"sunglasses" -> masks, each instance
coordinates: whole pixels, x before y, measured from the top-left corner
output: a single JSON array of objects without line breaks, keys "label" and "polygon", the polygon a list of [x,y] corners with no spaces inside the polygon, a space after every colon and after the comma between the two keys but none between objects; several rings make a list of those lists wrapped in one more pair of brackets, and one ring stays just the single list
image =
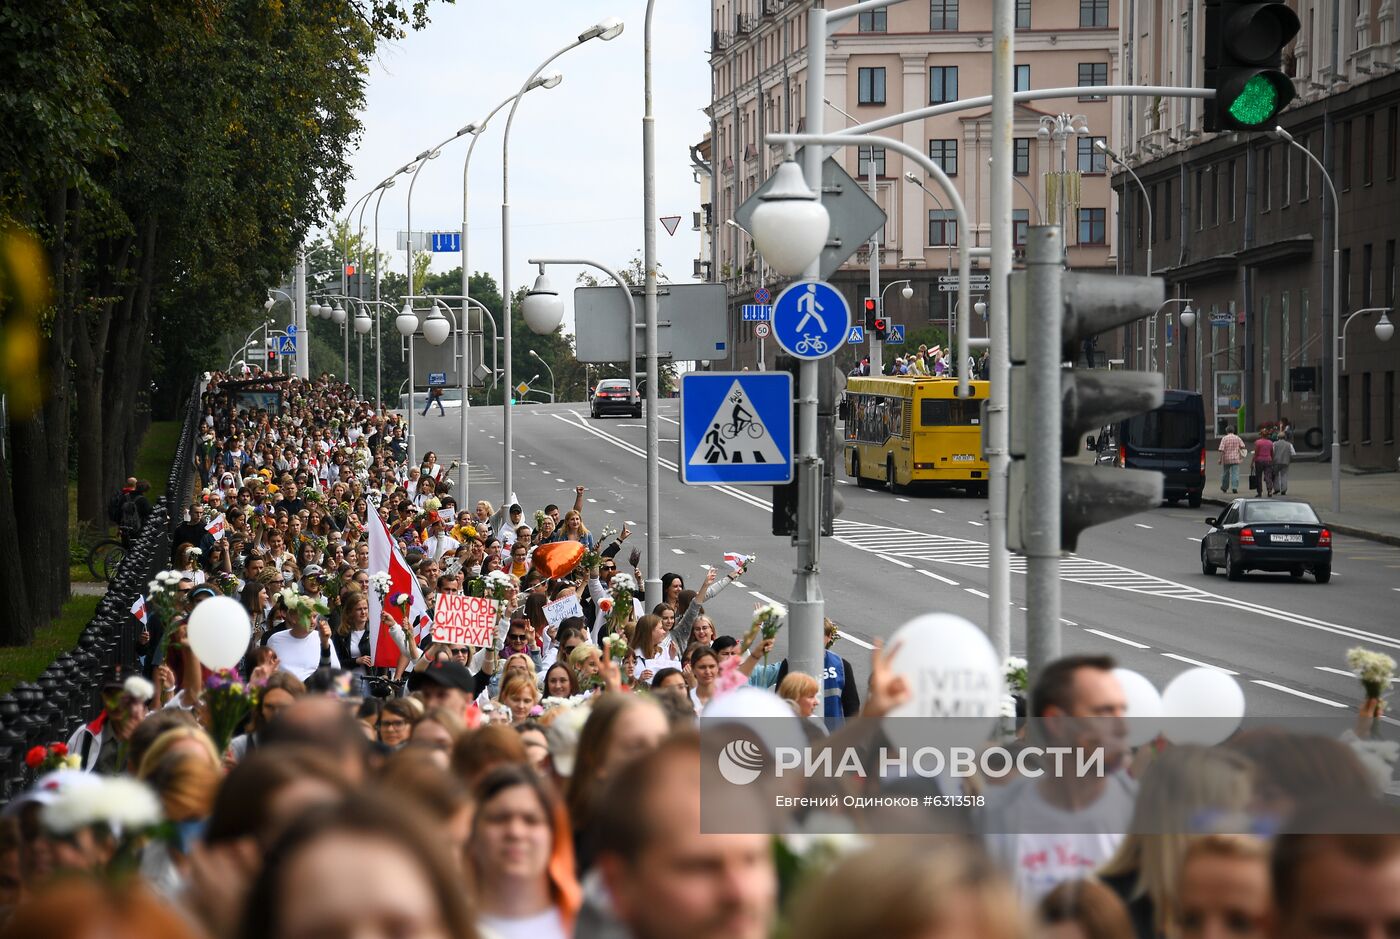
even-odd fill
[{"label": "sunglasses", "polygon": [[527,641],[527,636],[523,634],[512,634],[507,637],[507,641],[511,643],[523,643]]}]

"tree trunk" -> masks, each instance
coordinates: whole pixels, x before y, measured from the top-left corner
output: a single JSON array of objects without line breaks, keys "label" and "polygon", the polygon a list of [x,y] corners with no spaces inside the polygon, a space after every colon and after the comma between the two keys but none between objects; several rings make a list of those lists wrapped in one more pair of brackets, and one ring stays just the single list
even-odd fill
[{"label": "tree trunk", "polygon": [[[79,520],[95,532],[107,529],[106,503],[110,493],[106,485],[104,433],[106,350],[115,309],[124,303],[125,298],[100,303],[95,311],[75,318],[72,343],[75,366],[75,395],[77,415],[76,441],[79,448],[77,508]],[[132,237],[127,237],[110,253],[98,252],[99,282],[96,297],[110,297],[120,288],[129,297],[134,285],[123,285],[131,253]]]}]

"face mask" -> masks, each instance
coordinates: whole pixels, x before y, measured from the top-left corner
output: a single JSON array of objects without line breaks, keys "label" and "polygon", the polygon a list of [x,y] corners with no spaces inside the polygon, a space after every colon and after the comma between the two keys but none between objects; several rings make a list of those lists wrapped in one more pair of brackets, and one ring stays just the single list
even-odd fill
[{"label": "face mask", "polygon": [[293,573],[290,571],[282,571],[282,580],[286,583],[290,583],[293,579]]}]

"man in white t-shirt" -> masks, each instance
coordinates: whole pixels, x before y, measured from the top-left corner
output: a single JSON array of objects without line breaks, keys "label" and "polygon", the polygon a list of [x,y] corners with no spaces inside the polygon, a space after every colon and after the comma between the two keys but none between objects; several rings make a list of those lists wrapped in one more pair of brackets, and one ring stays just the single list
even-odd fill
[{"label": "man in white t-shirt", "polygon": [[341,668],[338,656],[331,642],[331,633],[329,624],[324,618],[316,617],[317,623],[315,630],[296,619],[291,628],[275,632],[268,636],[265,645],[277,653],[280,669],[287,671],[303,681],[320,667]]},{"label": "man in white t-shirt", "polygon": [[1087,877],[1111,857],[1129,827],[1138,786],[1122,766],[1126,752],[1126,697],[1113,671],[1116,663],[1108,656],[1081,655],[1062,658],[1046,666],[1032,691],[1031,712],[1037,720],[1038,745],[1105,750],[1104,776],[1075,774],[1076,754],[1065,758],[1065,772],[1056,775],[1048,759],[1044,774],[1037,778],[1024,777],[1003,787],[989,787],[984,829],[988,849],[1004,866],[1028,904],[1033,905],[1060,883]]}]

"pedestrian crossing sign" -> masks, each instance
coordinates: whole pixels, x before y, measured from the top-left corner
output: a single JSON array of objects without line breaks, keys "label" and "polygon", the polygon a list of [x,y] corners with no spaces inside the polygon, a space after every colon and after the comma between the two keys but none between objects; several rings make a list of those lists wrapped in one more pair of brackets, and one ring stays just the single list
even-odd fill
[{"label": "pedestrian crossing sign", "polygon": [[296,353],[296,340],[294,335],[278,337],[280,341],[276,350],[280,355],[291,355]]},{"label": "pedestrian crossing sign", "polygon": [[889,334],[886,339],[887,344],[901,344],[905,342],[905,327],[901,324],[890,324]]},{"label": "pedestrian crossing sign", "polygon": [[859,344],[863,343],[865,340],[864,328],[860,325],[855,325],[851,327],[846,341],[848,345]]},{"label": "pedestrian crossing sign", "polygon": [[791,482],[793,475],[792,375],[787,372],[693,372],[682,375],[680,401],[680,458],[677,463],[681,482],[688,485],[761,484],[779,485]]}]

